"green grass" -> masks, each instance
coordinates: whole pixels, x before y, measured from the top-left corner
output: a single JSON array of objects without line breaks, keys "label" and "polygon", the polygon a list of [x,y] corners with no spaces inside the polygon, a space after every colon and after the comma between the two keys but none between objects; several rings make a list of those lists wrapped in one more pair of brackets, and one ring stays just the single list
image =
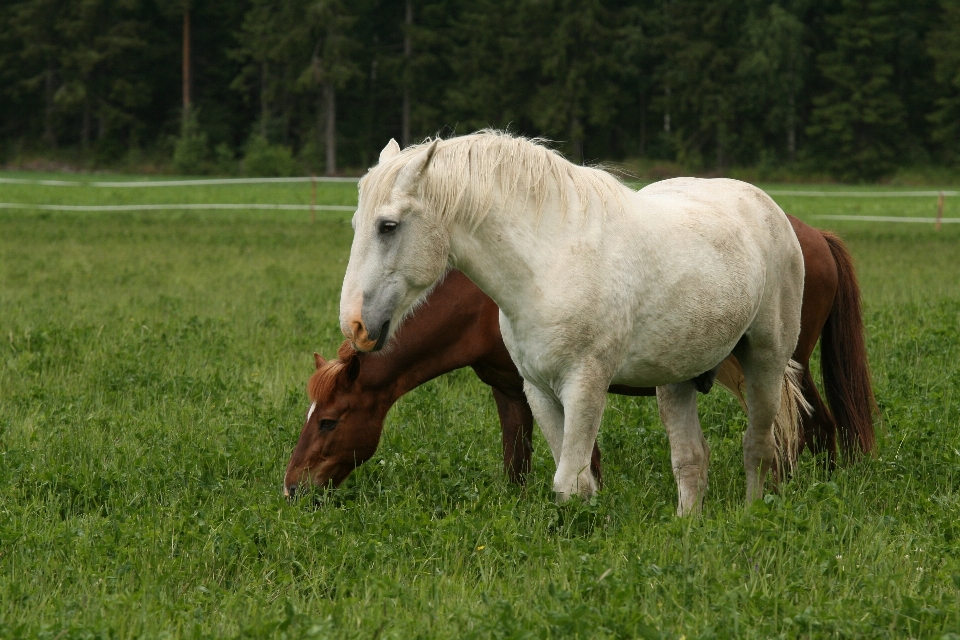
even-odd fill
[{"label": "green grass", "polygon": [[[466,371],[443,377],[411,393],[393,410],[378,454],[317,508],[309,499],[289,504],[279,495],[283,470],[301,428],[314,349],[331,356],[340,341],[337,319],[338,294],[352,233],[345,213],[261,212],[78,213],[0,210],[0,637],[87,638],[169,637],[548,638],[575,637],[956,637],[960,624],[960,227],[816,221],[813,216],[859,210],[863,215],[932,215],[933,201],[780,198],[785,210],[842,233],[858,261],[864,292],[873,377],[883,414],[879,457],[825,476],[807,455],[795,478],[762,502],[745,509],[740,442],[745,417],[728,395],[714,392],[701,401],[701,418],[712,449],[711,484],[703,519],[677,520],[667,444],[652,399],[611,398],[601,432],[606,488],[593,503],[556,506],[550,488],[553,465],[539,435],[530,485],[523,490],[507,483],[500,469],[498,421],[488,390]],[[309,185],[123,190],[0,185],[2,202],[109,204],[132,202],[309,202]],[[355,204],[353,185],[322,185],[318,202]]]}]

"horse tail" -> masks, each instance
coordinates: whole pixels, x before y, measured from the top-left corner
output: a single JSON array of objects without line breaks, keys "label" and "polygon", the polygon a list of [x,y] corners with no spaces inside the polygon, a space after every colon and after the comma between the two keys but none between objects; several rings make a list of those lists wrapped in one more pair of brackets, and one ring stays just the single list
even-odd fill
[{"label": "horse tail", "polygon": [[[812,407],[802,394],[802,382],[803,367],[791,358],[783,375],[780,406],[773,425],[776,448],[776,468],[781,478],[791,472],[798,458],[802,427],[800,412],[812,413]],[[745,393],[745,380],[742,369],[734,356],[725,359],[717,373],[717,379],[720,384],[732,392],[746,412],[747,408]]]},{"label": "horse tail", "polygon": [[873,418],[877,408],[872,388],[864,337],[861,297],[852,258],[840,238],[832,233],[821,231],[832,252],[838,270],[838,290],[833,305],[821,334],[821,367],[824,390],[837,425],[841,451],[845,459],[852,460],[862,454],[872,454],[876,446]]},{"label": "horse tail", "polygon": [[802,411],[808,415],[812,413],[812,407],[803,395],[802,390],[803,366],[794,360],[790,358],[783,376],[780,407],[774,421],[774,434],[777,445],[776,452],[776,468],[783,478],[792,471],[799,456],[799,449],[802,438],[802,425],[800,413]]}]

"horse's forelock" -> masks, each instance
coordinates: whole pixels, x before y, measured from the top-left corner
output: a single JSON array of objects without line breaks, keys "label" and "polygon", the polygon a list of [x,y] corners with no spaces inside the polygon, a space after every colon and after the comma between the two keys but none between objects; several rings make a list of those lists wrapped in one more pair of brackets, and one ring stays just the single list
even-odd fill
[{"label": "horse's forelock", "polygon": [[335,390],[339,374],[350,364],[353,359],[359,356],[349,340],[341,344],[337,352],[338,359],[328,362],[315,371],[308,382],[307,388],[308,396],[311,402],[325,402],[329,400]]},{"label": "horse's forelock", "polygon": [[349,361],[358,354],[351,341],[345,340],[338,349],[337,356],[340,361],[344,364],[349,364]]}]

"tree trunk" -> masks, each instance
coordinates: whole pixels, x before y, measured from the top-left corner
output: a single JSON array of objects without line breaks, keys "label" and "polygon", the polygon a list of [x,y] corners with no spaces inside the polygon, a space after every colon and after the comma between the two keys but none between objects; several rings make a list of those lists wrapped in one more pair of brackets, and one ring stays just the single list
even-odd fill
[{"label": "tree trunk", "polygon": [[570,137],[573,157],[572,160],[576,163],[583,164],[584,153],[583,148],[583,135],[580,121],[574,110],[571,110],[570,127]]},{"label": "tree trunk", "polygon": [[107,112],[105,103],[101,99],[97,116],[98,127],[97,136],[97,140],[101,140],[106,136],[107,128]]},{"label": "tree trunk", "polygon": [[402,108],[402,127],[401,136],[404,148],[409,145],[411,141],[410,136],[410,60],[412,52],[411,36],[410,32],[413,24],[413,7],[412,0],[406,0],[405,17],[406,28],[404,34],[404,56],[405,60],[404,69],[403,87]]},{"label": "tree trunk", "polygon": [[788,96],[787,125],[787,138],[788,158],[791,163],[795,162],[796,152],[796,136],[795,113],[795,99],[792,93]]},{"label": "tree trunk", "polygon": [[337,170],[336,163],[336,90],[332,83],[326,82],[323,89],[325,122],[325,153],[326,157],[325,168],[325,175],[330,176],[335,175]]},{"label": "tree trunk", "polygon": [[45,80],[45,101],[43,141],[50,147],[55,149],[57,146],[56,134],[54,128],[54,115],[55,111],[54,94],[54,81],[55,67],[51,64],[47,70]]},{"label": "tree trunk", "polygon": [[640,157],[645,157],[646,147],[646,143],[647,125],[646,120],[647,112],[647,107],[645,97],[645,93],[641,88],[640,97],[640,119],[639,152]]},{"label": "tree trunk", "polygon": [[363,163],[365,167],[375,163],[368,159],[371,152],[373,158],[377,158],[377,143],[383,144],[381,140],[375,139],[374,131],[377,120],[377,72],[378,64],[375,57],[371,62],[369,92],[369,99],[366,123],[366,133],[365,148],[363,152]]},{"label": "tree trunk", "polygon": [[663,127],[664,133],[669,135],[671,131],[670,101],[671,91],[669,85],[665,89],[665,101],[664,122]]},{"label": "tree trunk", "polygon": [[269,117],[269,106],[267,98],[268,68],[267,63],[264,61],[261,68],[261,78],[260,97],[261,107],[260,130],[260,136],[267,140],[267,125]]},{"label": "tree trunk", "polygon": [[89,94],[84,99],[81,132],[81,148],[84,155],[88,151],[90,138],[91,120],[91,113]]},{"label": "tree trunk", "polygon": [[716,141],[716,167],[718,171],[722,171],[725,159],[724,156],[724,151],[725,129],[722,120],[718,119],[716,133],[717,138]]},{"label": "tree trunk", "polygon": [[190,39],[190,12],[188,7],[184,9],[183,20],[183,35],[182,72],[182,94],[183,108],[184,128],[189,118],[192,104],[191,89],[191,62]]}]

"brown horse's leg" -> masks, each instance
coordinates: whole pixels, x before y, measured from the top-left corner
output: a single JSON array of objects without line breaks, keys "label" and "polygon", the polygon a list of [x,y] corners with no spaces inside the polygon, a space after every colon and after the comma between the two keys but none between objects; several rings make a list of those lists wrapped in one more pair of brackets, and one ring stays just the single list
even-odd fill
[{"label": "brown horse's leg", "polygon": [[[531,470],[533,419],[532,413],[525,398],[516,398],[506,394],[495,387],[491,387],[497,406],[502,432],[504,468],[511,482],[524,485],[526,474]],[[598,483],[602,488],[601,454],[598,446],[595,442],[591,458],[591,468]]]},{"label": "brown horse's leg", "polygon": [[601,466],[601,455],[597,441],[595,442],[591,458],[591,469],[597,481],[598,488],[603,488],[603,482]]},{"label": "brown horse's leg", "polygon": [[808,364],[804,364],[804,370],[802,382],[802,394],[812,408],[811,415],[801,411],[801,420],[803,428],[803,441],[800,447],[808,446],[814,456],[826,451],[828,455],[828,467],[832,469],[835,463],[836,453],[836,425],[833,417],[820,395],[812,377]]},{"label": "brown horse's leg", "polygon": [[517,398],[509,396],[495,387],[491,387],[496,403],[501,424],[502,434],[504,468],[511,482],[519,484],[525,484],[525,476],[531,468],[533,419],[532,412],[524,397]]}]

